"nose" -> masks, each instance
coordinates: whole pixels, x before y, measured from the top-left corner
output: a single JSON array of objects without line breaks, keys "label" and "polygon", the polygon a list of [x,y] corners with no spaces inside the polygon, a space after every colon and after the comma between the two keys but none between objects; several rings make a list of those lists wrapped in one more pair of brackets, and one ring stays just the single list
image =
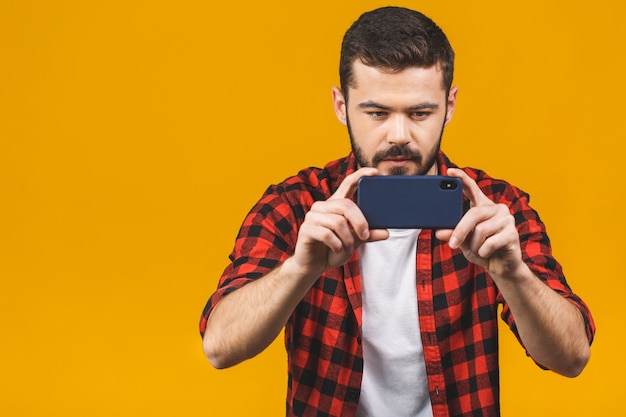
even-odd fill
[{"label": "nose", "polygon": [[410,141],[410,137],[409,120],[403,115],[395,115],[389,120],[390,126],[388,134],[388,139],[389,144],[393,144],[399,146],[408,144]]}]

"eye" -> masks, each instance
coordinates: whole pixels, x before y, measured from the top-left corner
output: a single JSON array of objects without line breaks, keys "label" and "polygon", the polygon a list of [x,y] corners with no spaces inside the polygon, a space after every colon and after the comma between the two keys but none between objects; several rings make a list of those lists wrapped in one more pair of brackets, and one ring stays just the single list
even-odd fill
[{"label": "eye", "polygon": [[410,113],[411,118],[415,119],[416,120],[423,120],[429,117],[432,113],[433,112],[427,111],[420,111],[418,112],[414,112]]},{"label": "eye", "polygon": [[367,112],[368,115],[374,119],[382,119],[386,117],[387,116],[387,112],[379,111],[370,111],[372,112]]}]

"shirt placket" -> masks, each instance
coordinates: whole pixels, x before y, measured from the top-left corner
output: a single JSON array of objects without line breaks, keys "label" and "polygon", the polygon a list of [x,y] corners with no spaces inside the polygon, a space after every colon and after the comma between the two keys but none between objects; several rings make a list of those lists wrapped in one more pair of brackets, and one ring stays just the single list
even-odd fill
[{"label": "shirt placket", "polygon": [[441,354],[437,340],[433,298],[432,255],[433,230],[423,230],[418,239],[416,255],[416,279],[418,302],[419,321],[425,362],[428,378],[429,391],[433,410],[433,417],[449,417],[445,387],[445,381],[441,361]]}]

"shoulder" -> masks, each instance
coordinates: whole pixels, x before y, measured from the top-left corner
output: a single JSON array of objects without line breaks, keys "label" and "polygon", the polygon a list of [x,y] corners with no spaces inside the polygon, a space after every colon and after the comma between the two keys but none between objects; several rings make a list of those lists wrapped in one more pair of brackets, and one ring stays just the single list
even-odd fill
[{"label": "shoulder", "polygon": [[353,155],[330,162],[322,168],[312,167],[302,169],[298,174],[289,177],[278,183],[270,185],[252,208],[244,221],[244,225],[260,225],[267,228],[272,228],[274,224],[279,224],[284,232],[293,230],[298,227],[315,202],[326,200],[333,194],[346,175],[353,171],[356,164]]},{"label": "shoulder", "polygon": [[303,202],[302,200],[308,201],[312,204],[315,201],[328,199],[336,190],[346,176],[355,170],[356,162],[352,154],[349,156],[329,162],[322,168],[314,167],[310,167],[303,169],[295,175],[287,178],[280,182],[269,186],[265,192],[264,197],[278,197],[292,201]]},{"label": "shoulder", "polygon": [[464,167],[463,170],[474,179],[483,192],[491,199],[496,202],[512,202],[520,199],[529,200],[529,196],[526,192],[514,185],[503,179],[495,178],[491,176],[482,170],[470,167]]},{"label": "shoulder", "polygon": [[459,168],[466,172],[477,184],[481,189],[485,195],[497,203],[511,203],[520,199],[528,201],[530,196],[527,193],[516,186],[503,179],[500,179],[492,176],[480,169],[472,167],[460,167],[449,160],[445,154],[441,153],[439,160],[443,175],[445,175],[445,170],[450,167]]}]

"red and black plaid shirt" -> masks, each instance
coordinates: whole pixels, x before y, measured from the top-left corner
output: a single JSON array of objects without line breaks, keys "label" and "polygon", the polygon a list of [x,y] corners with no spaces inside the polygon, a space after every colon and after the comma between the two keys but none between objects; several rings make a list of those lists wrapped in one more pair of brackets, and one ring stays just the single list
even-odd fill
[{"label": "red and black plaid shirt", "polygon": [[[423,230],[417,241],[416,273],[419,319],[430,394],[434,416],[499,416],[499,387],[497,305],[503,304],[502,317],[517,336],[515,322],[497,287],[483,269],[468,262],[459,250],[451,250],[447,244],[438,241],[430,230]],[[288,356],[287,416],[355,416],[359,399],[363,367],[363,353],[360,335],[362,308],[358,250],[344,266],[326,271],[295,309],[285,327],[285,344]],[[300,225],[314,202],[328,199],[347,175],[356,169],[355,157],[351,155],[346,158],[331,162],[324,169],[309,168],[277,185],[271,186],[244,220],[228,265],[220,280],[218,289],[208,301],[201,318],[200,329],[204,333],[207,318],[215,305],[227,294],[268,273],[293,254]],[[465,168],[467,172],[491,200],[508,205],[516,220],[524,260],[535,274],[554,290],[577,306],[584,315],[588,339],[592,340],[595,329],[588,307],[570,289],[563,276],[561,267],[553,257],[545,229],[537,214],[528,204],[528,195],[503,181],[491,178],[481,171]],[[454,166],[441,152],[438,159],[440,175],[446,175],[447,168]]]}]

